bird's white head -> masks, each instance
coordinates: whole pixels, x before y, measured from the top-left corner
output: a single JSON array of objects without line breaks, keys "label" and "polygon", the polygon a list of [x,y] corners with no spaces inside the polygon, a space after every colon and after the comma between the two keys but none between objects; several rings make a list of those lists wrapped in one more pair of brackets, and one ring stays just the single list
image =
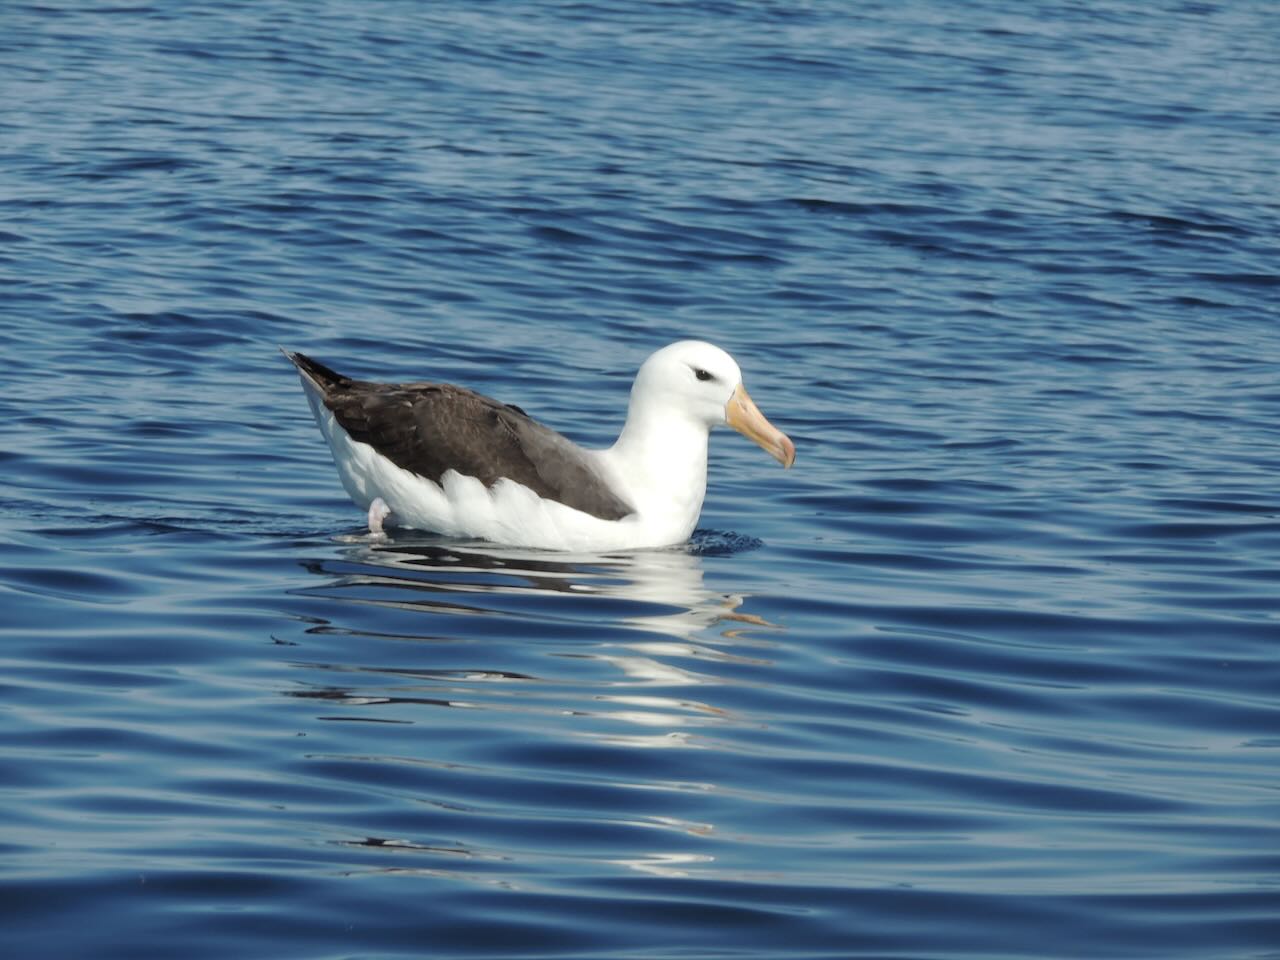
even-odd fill
[{"label": "bird's white head", "polygon": [[688,340],[670,344],[651,355],[639,369],[632,391],[632,403],[677,410],[684,416],[703,424],[708,429],[726,423],[758,444],[786,467],[790,467],[795,460],[795,448],[791,440],[771,425],[755,405],[743,385],[739,366],[729,354],[710,343]]}]

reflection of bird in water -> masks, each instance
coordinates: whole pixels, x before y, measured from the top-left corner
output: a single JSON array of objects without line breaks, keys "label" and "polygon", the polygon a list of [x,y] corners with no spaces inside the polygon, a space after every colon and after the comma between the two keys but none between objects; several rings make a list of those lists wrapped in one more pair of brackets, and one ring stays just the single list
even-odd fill
[{"label": "reflection of bird in water", "polygon": [[[334,555],[306,564],[316,583],[293,596],[306,602],[306,634],[290,652],[293,680],[285,692],[328,721],[358,722],[311,748],[345,780],[354,766],[359,778],[391,789],[441,813],[424,832],[372,823],[345,840],[376,856],[394,856],[394,867],[467,877],[469,859],[500,861],[527,854],[484,839],[473,818],[490,818],[486,809],[562,819],[571,828],[585,817],[636,824],[632,842],[609,847],[609,860],[620,867],[660,876],[680,876],[706,869],[715,862],[703,839],[716,833],[715,815],[698,800],[718,790],[714,765],[703,760],[740,734],[751,742],[765,721],[752,713],[741,684],[754,675],[767,682],[771,641],[744,627],[765,622],[740,610],[750,596],[720,593],[707,585],[707,567],[724,577],[734,564],[708,561],[698,550],[721,554],[751,546],[736,538],[699,531],[690,548],[606,554],[554,554],[399,535],[381,541],[355,535]],[[598,817],[571,801],[562,808],[563,791],[610,795]],[[525,785],[532,785],[544,800],[521,800]],[[457,833],[444,833],[438,823],[457,823]],[[495,790],[503,791],[503,806],[491,806]]]},{"label": "reflection of bird in water", "polygon": [[[626,675],[629,684],[690,686],[706,681],[688,662],[761,662],[732,648],[769,646],[765,641],[741,633],[743,626],[773,627],[760,617],[739,611],[744,595],[718,593],[705,586],[702,557],[686,548],[605,554],[551,554],[479,543],[461,544],[433,539],[399,538],[374,543],[362,538],[345,551],[342,562],[313,564],[313,572],[335,578],[325,591],[307,590],[308,594],[398,609],[410,613],[460,615],[495,614],[511,618],[514,632],[521,632],[520,617],[546,621],[546,598],[556,598],[552,616],[567,623],[599,623],[601,640],[588,647],[556,652],[556,656],[605,661]],[[533,679],[497,663],[469,673],[518,679]],[[439,640],[439,617],[432,617],[432,636]],[[470,632],[459,620],[459,640]],[[716,632],[713,628],[726,622],[735,626]],[[635,639],[618,639],[632,633]]]},{"label": "reflection of bird in water", "polygon": [[719,622],[730,621],[765,627],[774,626],[758,616],[736,612],[745,599],[740,595],[715,593],[703,583],[702,557],[688,549],[678,548],[606,554],[556,554],[480,543],[460,544],[399,539],[394,541],[366,543],[347,555],[359,560],[381,584],[397,583],[407,589],[468,594],[555,593],[624,600],[656,609],[624,614],[617,622],[686,639]]},{"label": "reflection of bird in water", "polygon": [[605,450],[586,450],[529,417],[524,411],[454,385],[437,383],[381,383],[353,380],[303,355],[286,353],[299,371],[311,408],[330,445],[344,488],[368,514],[371,531],[379,532],[385,524],[520,546],[565,550],[616,550],[670,545],[688,540],[699,517],[706,488],[708,435],[713,426],[727,424],[753,440],[789,468],[795,459],[794,443],[766,420],[745,390],[737,363],[719,347],[697,341],[681,341],[656,352],[641,366],[633,385],[626,423],[615,445]]},{"label": "reflection of bird in water", "polygon": [[[512,754],[517,777],[626,790],[635,821],[654,828],[614,862],[642,872],[677,876],[711,861],[705,851],[672,848],[673,835],[711,835],[716,827],[703,819],[674,817],[668,800],[648,806],[656,791],[688,794],[716,789],[706,778],[639,773],[630,751],[705,749],[713,740],[701,731],[759,723],[719,700],[718,690],[751,670],[769,670],[768,643],[743,625],[770,626],[740,608],[750,597],[717,592],[707,585],[701,547],[720,554],[742,544],[731,537],[698,534],[691,549],[567,555],[400,536],[387,540],[352,539],[341,554],[308,566],[324,583],[300,593],[328,603],[323,622],[313,614],[314,652],[327,647],[328,657],[292,661],[304,682],[287,693],[318,705],[325,719],[423,725],[424,737],[403,728],[411,764],[434,766],[463,781],[510,775],[505,757]],[[435,854],[432,837],[374,835],[356,843]],[[538,756],[590,756],[584,767],[539,766]],[[360,743],[383,737],[354,731]],[[449,708],[450,717],[431,722],[441,707]],[[438,730],[461,732],[461,736],[433,737]],[[394,629],[380,634],[353,625]]]}]

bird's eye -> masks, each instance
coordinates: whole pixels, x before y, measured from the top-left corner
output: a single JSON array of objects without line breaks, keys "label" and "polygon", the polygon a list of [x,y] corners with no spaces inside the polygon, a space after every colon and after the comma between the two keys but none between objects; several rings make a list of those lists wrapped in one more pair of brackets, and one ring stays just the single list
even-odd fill
[{"label": "bird's eye", "polygon": [[700,381],[708,381],[714,379],[713,375],[705,369],[699,368],[694,368],[695,377]]}]

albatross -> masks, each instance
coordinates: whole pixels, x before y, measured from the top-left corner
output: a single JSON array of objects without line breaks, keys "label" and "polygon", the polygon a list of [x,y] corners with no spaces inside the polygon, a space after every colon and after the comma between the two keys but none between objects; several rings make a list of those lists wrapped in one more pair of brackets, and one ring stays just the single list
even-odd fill
[{"label": "albatross", "polygon": [[518,408],[453,384],[430,382],[384,383],[351,379],[300,353],[281,351],[296,365],[313,414],[329,445],[344,489],[367,514],[371,533],[381,533],[384,524],[519,547],[591,552],[673,545],[687,540],[695,528],[705,496],[709,432],[724,423],[756,442],[788,469],[795,460],[795,444],[764,417],[744,388],[738,364],[722,349],[701,341],[679,341],[654,352],[641,366],[633,383],[624,427],[615,443],[606,449],[583,449]]}]

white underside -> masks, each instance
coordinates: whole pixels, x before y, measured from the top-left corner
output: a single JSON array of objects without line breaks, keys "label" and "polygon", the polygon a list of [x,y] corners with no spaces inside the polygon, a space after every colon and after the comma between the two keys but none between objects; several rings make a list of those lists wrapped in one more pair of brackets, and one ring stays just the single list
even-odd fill
[{"label": "white underside", "polygon": [[512,546],[575,551],[602,551],[664,546],[688,540],[697,522],[705,489],[705,459],[699,476],[692,477],[688,497],[653,499],[629,487],[606,451],[592,452],[603,475],[617,488],[626,491],[628,502],[642,504],[636,513],[616,521],[604,520],[544,498],[523,485],[503,478],[487,489],[478,479],[448,470],[439,484],[403,469],[365,443],[352,440],[303,377],[307,395],[317,421],[330,446],[342,484],[353,501],[366,511],[377,497],[382,499],[390,510],[387,525],[418,529],[453,537],[483,539]]}]

